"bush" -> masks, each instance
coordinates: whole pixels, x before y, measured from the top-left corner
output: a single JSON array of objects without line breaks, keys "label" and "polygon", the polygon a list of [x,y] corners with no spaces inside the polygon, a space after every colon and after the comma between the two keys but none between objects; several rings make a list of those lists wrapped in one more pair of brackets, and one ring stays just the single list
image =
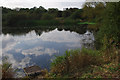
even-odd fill
[{"label": "bush", "polygon": [[82,13],[82,10],[78,10],[74,12],[70,17],[72,19],[82,19],[82,15],[81,17]]},{"label": "bush", "polygon": [[56,57],[55,61],[54,59],[51,65],[51,72],[57,75],[57,76],[62,75],[66,75],[64,74],[70,75],[72,73],[73,75],[73,73],[78,71],[80,70],[84,70],[85,67],[88,67],[92,65],[100,65],[102,62],[101,56],[99,51],[92,50],[83,48],[82,50],[74,50],[66,51],[66,53],[62,56],[60,56]]},{"label": "bush", "polygon": [[55,18],[51,15],[47,13],[46,13],[44,14],[43,14],[41,19],[46,20],[50,20]]},{"label": "bush", "polygon": [[[108,3],[106,4],[106,8],[104,13],[103,16],[104,14],[102,21],[102,26],[100,27],[96,37],[96,40],[98,44],[98,46],[101,45],[103,46],[105,44],[107,45],[106,46],[110,47],[114,44],[116,44],[116,46],[120,46],[119,42],[120,44],[120,30],[119,32],[120,28],[119,26],[120,24],[120,14],[119,16],[120,8],[120,2],[116,3],[118,2],[114,3]],[[102,40],[106,39],[105,40],[105,41]],[[108,44],[105,43],[107,42]]]},{"label": "bush", "polygon": [[3,79],[8,78],[14,78],[15,76],[15,72],[12,67],[12,64],[8,63],[6,60],[6,58],[3,59],[3,63],[4,64],[0,65],[0,69],[2,65],[2,77]]}]

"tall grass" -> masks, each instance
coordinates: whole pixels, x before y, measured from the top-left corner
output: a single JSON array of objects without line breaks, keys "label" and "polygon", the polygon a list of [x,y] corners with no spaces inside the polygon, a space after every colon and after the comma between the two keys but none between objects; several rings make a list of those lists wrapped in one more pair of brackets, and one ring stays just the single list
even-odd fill
[{"label": "tall grass", "polygon": [[109,48],[102,50],[95,50],[83,48],[80,51],[79,49],[75,50],[66,51],[64,55],[62,56],[56,56],[56,59],[54,59],[51,65],[51,72],[50,70],[51,76],[56,77],[65,77],[67,76],[68,78],[71,77],[90,78],[108,78],[119,77],[119,73],[120,69],[119,70],[120,65],[119,58],[119,52],[120,52],[118,48],[117,50],[114,46],[112,47],[111,45],[111,48]]},{"label": "tall grass", "polygon": [[51,73],[56,74],[56,76],[71,75],[72,72],[72,74],[78,72],[79,72],[84,69],[86,68],[84,67],[88,67],[92,65],[100,65],[102,62],[101,55],[99,51],[88,49],[83,48],[82,50],[74,50],[66,51],[66,53],[62,56],[60,56],[56,57],[55,61],[54,59],[51,65]]},{"label": "tall grass", "polygon": [[9,63],[5,61],[6,62],[3,61],[2,65],[1,64],[0,67],[1,65],[2,67],[2,79],[5,79],[8,78],[6,79],[13,78],[15,77],[15,72],[12,67],[12,64]]}]

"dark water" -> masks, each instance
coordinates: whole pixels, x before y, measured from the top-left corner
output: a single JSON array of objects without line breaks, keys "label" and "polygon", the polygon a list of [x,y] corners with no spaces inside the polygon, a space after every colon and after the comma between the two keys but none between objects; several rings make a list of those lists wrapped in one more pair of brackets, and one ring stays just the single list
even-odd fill
[{"label": "dark water", "polygon": [[[27,30],[23,32],[19,30],[15,30],[7,31],[1,34],[0,37],[1,39],[2,37],[2,50],[3,56],[6,56],[8,61],[11,63],[12,63],[12,67],[15,69],[19,69],[20,70],[25,67],[33,65],[38,65],[42,68],[46,68],[49,69],[50,64],[55,55],[62,55],[67,50],[80,48],[80,50],[83,46],[86,47],[92,48],[93,46],[94,37],[92,33],[86,30],[85,33],[83,33],[81,34],[74,31],[64,30],[65,29],[59,30],[56,28],[57,29],[49,30],[36,30]],[[21,72],[17,73],[22,76]],[[11,33],[12,32],[14,33]]]}]

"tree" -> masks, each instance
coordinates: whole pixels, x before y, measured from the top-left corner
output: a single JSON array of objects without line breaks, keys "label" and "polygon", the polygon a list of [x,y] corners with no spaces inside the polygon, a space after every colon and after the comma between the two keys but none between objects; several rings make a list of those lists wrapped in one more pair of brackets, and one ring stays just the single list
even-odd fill
[{"label": "tree", "polygon": [[80,10],[78,10],[73,13],[70,17],[72,19],[81,19],[82,18],[81,14],[82,16],[82,9]]},{"label": "tree", "polygon": [[65,18],[70,16],[70,12],[66,10],[67,11],[63,11],[62,16],[63,17]]},{"label": "tree", "polygon": [[56,8],[49,8],[48,11],[48,13],[55,17],[57,17],[58,9]]},{"label": "tree", "polygon": [[[119,42],[120,44],[120,30],[119,32],[120,28],[119,25],[120,27],[120,13],[119,15],[120,9],[120,2],[115,2],[113,3],[106,3],[106,8],[104,14],[103,13],[104,16],[102,20],[102,26],[101,26],[99,31],[97,35],[97,41],[101,42],[99,43],[103,45],[104,44],[106,44],[106,46],[109,47],[114,44],[117,46],[120,46]],[[104,40],[105,37],[108,44],[107,45],[106,42]]]},{"label": "tree", "polygon": [[84,19],[88,21],[96,21],[99,17],[100,19],[101,15],[105,8],[105,3],[99,2],[88,2],[84,4],[82,10],[83,8],[83,14],[82,14]]},{"label": "tree", "polygon": [[45,20],[50,20],[54,18],[53,16],[47,13],[46,13],[42,15],[42,19]]}]

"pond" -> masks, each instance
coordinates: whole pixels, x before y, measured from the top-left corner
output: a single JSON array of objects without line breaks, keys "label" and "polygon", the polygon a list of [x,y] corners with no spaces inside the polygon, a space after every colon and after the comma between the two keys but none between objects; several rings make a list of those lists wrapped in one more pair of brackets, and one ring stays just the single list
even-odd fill
[{"label": "pond", "polygon": [[[42,69],[47,68],[49,71],[51,61],[55,58],[55,55],[59,56],[64,54],[66,50],[82,48],[83,47],[92,48],[94,44],[93,45],[94,39],[93,33],[92,33],[87,30],[82,34],[80,34],[74,31],[64,30],[65,29],[60,30],[57,28],[56,28],[52,30],[41,30],[43,31],[36,29],[38,30],[30,30],[22,32],[22,29],[21,31],[16,29],[10,31],[4,32],[0,35],[0,38],[2,38],[2,55],[8,58],[6,59],[11,63],[13,68],[19,70],[18,74],[22,76],[22,73],[19,71],[28,66],[37,65],[41,67]],[[11,32],[15,32],[16,33],[11,33]]]}]

